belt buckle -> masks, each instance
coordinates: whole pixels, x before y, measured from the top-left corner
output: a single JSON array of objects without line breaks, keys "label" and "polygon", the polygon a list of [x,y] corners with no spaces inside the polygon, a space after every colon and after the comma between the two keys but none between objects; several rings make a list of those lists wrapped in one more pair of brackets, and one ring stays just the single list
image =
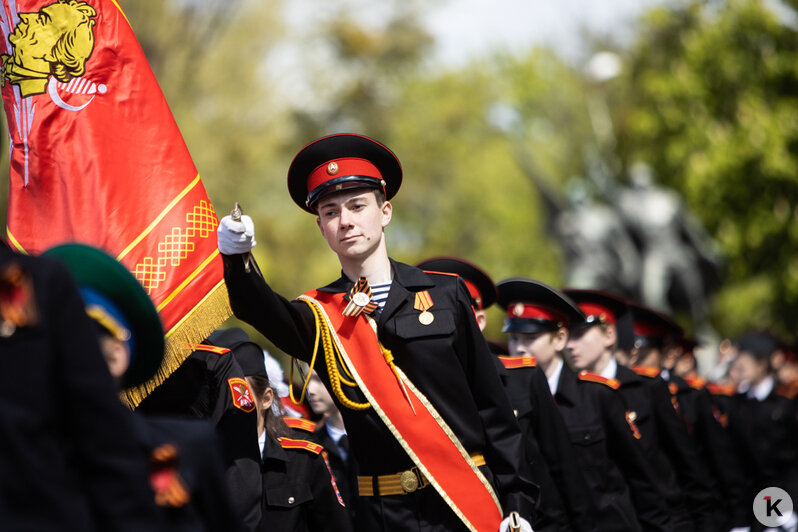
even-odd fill
[{"label": "belt buckle", "polygon": [[417,468],[414,467],[401,473],[399,478],[400,484],[405,493],[411,493],[415,491],[419,488],[420,484],[419,476],[417,472]]}]

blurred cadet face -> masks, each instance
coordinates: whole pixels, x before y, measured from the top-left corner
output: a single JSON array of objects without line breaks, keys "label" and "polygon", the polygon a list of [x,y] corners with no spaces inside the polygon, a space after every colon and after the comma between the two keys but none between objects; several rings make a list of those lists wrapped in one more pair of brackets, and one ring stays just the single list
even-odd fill
[{"label": "blurred cadet face", "polygon": [[517,333],[513,332],[508,334],[508,351],[511,356],[522,356],[529,355],[533,356],[537,359],[538,363],[544,366],[548,365],[560,351],[564,350],[567,339],[567,333],[566,329],[562,328],[555,332],[544,332],[532,334],[526,333]]},{"label": "blurred cadet face", "polygon": [[633,364],[638,367],[658,369],[662,367],[662,353],[659,349],[653,348],[649,348],[645,349],[633,349],[631,359]]},{"label": "blurred cadet face", "polygon": [[[737,384],[746,382],[752,385],[759,384],[767,375],[767,361],[756,359],[750,352],[742,351],[738,355],[732,365],[736,372]],[[730,368],[730,375],[733,373]]]},{"label": "blurred cadet face", "polygon": [[130,359],[130,353],[127,343],[119,340],[108,334],[101,333],[99,337],[101,349],[111,374],[114,378],[119,379],[123,376],[129,367]]},{"label": "blurred cadet face", "polygon": [[615,341],[615,328],[605,324],[596,324],[588,327],[572,330],[566,345],[565,352],[573,367],[578,371],[585,370],[593,372],[602,356],[614,347]]},{"label": "blurred cadet face", "polygon": [[787,361],[777,370],[777,378],[780,383],[788,385],[798,382],[798,361],[793,360]]},{"label": "blurred cadet face", "polygon": [[475,317],[480,330],[480,331],[484,331],[487,325],[487,314],[485,310],[474,309]]},{"label": "blurred cadet face", "polygon": [[685,354],[677,359],[674,366],[674,372],[679,376],[683,377],[689,375],[695,371],[696,367],[696,361],[693,354]]},{"label": "blurred cadet face", "polygon": [[323,415],[336,409],[333,399],[323,384],[315,371],[313,371],[309,380],[307,393],[310,406],[313,412],[318,415]]}]

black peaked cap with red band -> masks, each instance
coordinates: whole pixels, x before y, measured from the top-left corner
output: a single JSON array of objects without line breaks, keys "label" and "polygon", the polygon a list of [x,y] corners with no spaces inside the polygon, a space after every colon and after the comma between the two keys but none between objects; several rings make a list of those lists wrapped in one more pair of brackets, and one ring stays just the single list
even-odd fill
[{"label": "black peaked cap with red band", "polygon": [[299,151],[289,167],[287,182],[290,194],[295,203],[308,212],[316,214],[315,204],[323,197],[331,193],[346,189],[362,188],[383,189],[386,199],[391,199],[399,189],[402,179],[402,169],[398,159],[387,147],[371,138],[355,134],[343,133],[322,137],[312,142]]},{"label": "black peaked cap with red band", "polygon": [[628,312],[628,306],[624,298],[609,292],[597,290],[581,289],[563,289],[563,293],[576,303],[585,315],[585,320],[581,323],[572,323],[572,327],[585,327],[600,323],[609,323],[618,326],[619,323]]},{"label": "black peaked cap with red band", "polygon": [[571,322],[583,322],[585,317],[577,305],[561,292],[541,282],[523,278],[515,278],[502,281],[497,284],[499,306],[508,312],[501,332],[511,332],[531,334],[557,330],[561,327],[567,327]]},{"label": "black peaked cap with red band", "polygon": [[452,257],[434,257],[418,263],[416,267],[425,270],[456,274],[463,278],[471,296],[474,309],[484,310],[496,303],[497,289],[491,278],[482,270],[473,264],[461,259]]},{"label": "black peaked cap with red band", "polygon": [[633,338],[633,347],[638,348],[651,347],[660,348],[683,337],[685,331],[673,319],[665,314],[635,302],[629,302],[629,309],[632,320]]}]

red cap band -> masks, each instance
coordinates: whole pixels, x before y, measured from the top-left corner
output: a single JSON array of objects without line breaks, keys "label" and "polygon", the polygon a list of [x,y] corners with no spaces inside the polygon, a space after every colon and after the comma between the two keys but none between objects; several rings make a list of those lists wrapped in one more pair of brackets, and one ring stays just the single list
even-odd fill
[{"label": "red cap band", "polygon": [[555,322],[567,323],[568,321],[565,316],[551,309],[537,306],[526,303],[511,303],[508,307],[508,318],[523,318],[545,320]]},{"label": "red cap band", "polygon": [[483,307],[482,302],[482,295],[476,285],[467,279],[461,277],[464,281],[471,297],[477,302],[478,310],[482,310]]},{"label": "red cap band", "polygon": [[610,308],[591,302],[581,302],[577,304],[587,317],[593,316],[598,318],[601,322],[607,322],[616,325],[617,323],[617,318]]},{"label": "red cap band", "polygon": [[634,321],[633,326],[633,331],[636,336],[647,338],[652,338],[666,336],[669,331],[651,323]]},{"label": "red cap band", "polygon": [[376,179],[383,179],[381,174],[375,165],[367,160],[359,158],[341,158],[328,161],[320,165],[309,174],[307,181],[308,194],[327,181],[333,179],[344,176],[359,176],[372,177]]}]

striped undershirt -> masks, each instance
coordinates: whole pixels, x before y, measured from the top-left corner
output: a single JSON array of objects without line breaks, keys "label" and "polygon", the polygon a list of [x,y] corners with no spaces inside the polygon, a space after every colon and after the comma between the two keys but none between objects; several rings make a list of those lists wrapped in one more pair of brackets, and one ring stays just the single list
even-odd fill
[{"label": "striped undershirt", "polygon": [[372,293],[372,301],[376,302],[380,311],[382,311],[385,305],[391,285],[391,281],[387,282],[388,283],[370,285]]}]

